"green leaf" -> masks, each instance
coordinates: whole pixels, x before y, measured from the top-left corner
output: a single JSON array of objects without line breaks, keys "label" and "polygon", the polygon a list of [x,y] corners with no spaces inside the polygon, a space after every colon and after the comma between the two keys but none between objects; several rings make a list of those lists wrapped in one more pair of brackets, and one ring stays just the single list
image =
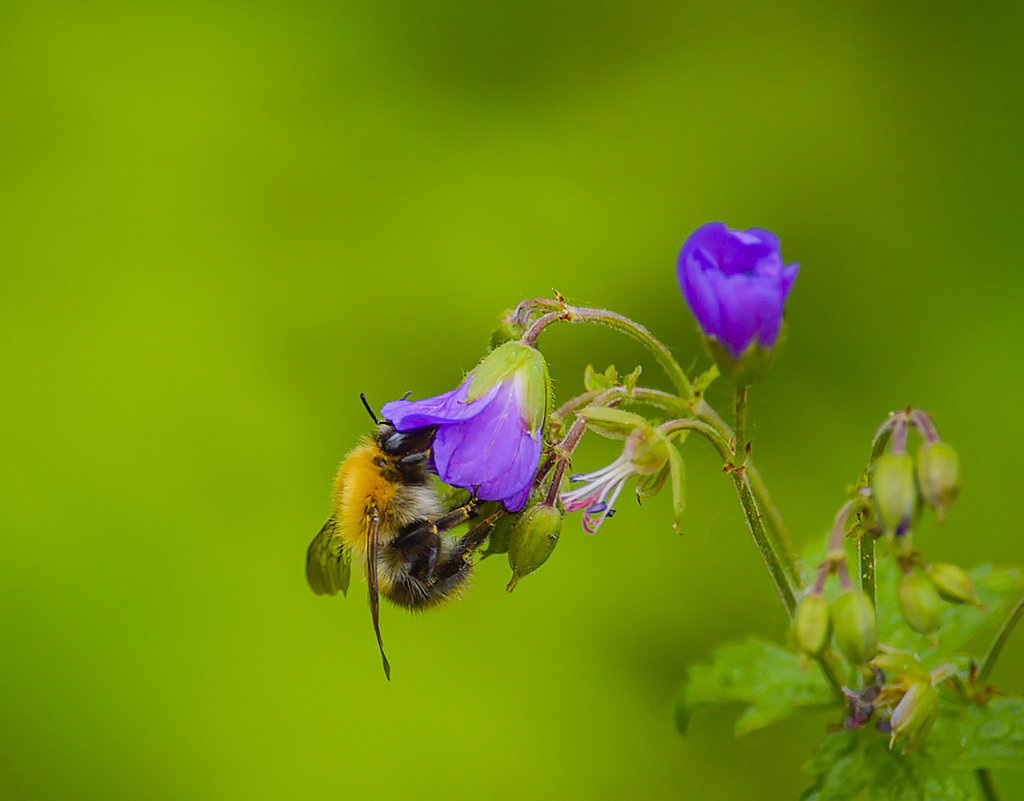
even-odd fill
[{"label": "green leaf", "polygon": [[801,797],[802,801],[847,801],[862,797],[877,801],[970,801],[977,798],[970,776],[956,772],[955,768],[929,751],[902,755],[888,749],[886,735],[868,728],[829,735],[820,744],[815,755],[804,768],[815,780]]},{"label": "green leaf", "polygon": [[589,392],[603,391],[616,385],[617,381],[617,377],[614,365],[608,367],[604,374],[598,373],[592,365],[589,363],[585,369],[583,382],[585,389]]},{"label": "green leaf", "polygon": [[742,642],[724,645],[712,653],[711,663],[691,666],[687,678],[678,690],[674,706],[675,721],[680,732],[685,734],[692,713],[701,707],[729,703],[740,703],[748,705],[734,725],[737,737],[792,715],[800,707],[829,706],[834,700],[826,683],[815,668],[805,667],[800,658],[776,644],[754,637],[750,637]]},{"label": "green leaf", "polygon": [[622,378],[622,384],[628,394],[631,394],[637,385],[641,375],[642,367],[638,366],[632,371]]},{"label": "green leaf", "polygon": [[1024,767],[1024,699],[996,697],[983,704],[945,708],[927,742],[928,751],[950,767],[960,769]]},{"label": "green leaf", "polygon": [[803,768],[814,778],[814,782],[801,796],[801,801],[845,801],[856,798],[870,783],[872,772],[868,751],[864,746],[870,732],[855,731],[837,733],[828,736],[821,742],[813,758]]},{"label": "green leaf", "polygon": [[692,385],[693,391],[695,396],[702,396],[715,379],[720,376],[720,371],[717,364],[712,364],[708,369],[703,372],[693,380]]},{"label": "green leaf", "polygon": [[982,565],[968,572],[983,605],[980,609],[971,604],[947,605],[943,613],[941,628],[935,636],[925,636],[913,631],[904,621],[896,599],[896,589],[901,574],[893,559],[883,558],[878,561],[878,629],[880,641],[895,648],[916,652],[928,663],[927,653],[951,654],[962,648],[977,634],[997,628],[1020,595],[1024,583],[1020,569]]}]

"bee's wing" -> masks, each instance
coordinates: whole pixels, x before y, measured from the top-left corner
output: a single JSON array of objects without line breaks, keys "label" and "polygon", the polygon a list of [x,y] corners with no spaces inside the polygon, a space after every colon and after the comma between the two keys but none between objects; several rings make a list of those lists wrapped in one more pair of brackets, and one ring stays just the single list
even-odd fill
[{"label": "bee's wing", "polygon": [[351,568],[351,557],[340,535],[336,518],[332,516],[324,525],[310,545],[307,553],[306,572],[308,583],[316,594],[327,594],[346,593],[350,582]]},{"label": "bee's wing", "polygon": [[379,512],[374,508],[372,514],[369,536],[369,544],[367,564],[367,579],[369,591],[369,598],[372,620],[382,658],[384,671],[387,679],[390,679],[390,665],[384,651],[379,624],[379,596],[378,575],[377,571],[379,546],[378,539],[380,524]]}]

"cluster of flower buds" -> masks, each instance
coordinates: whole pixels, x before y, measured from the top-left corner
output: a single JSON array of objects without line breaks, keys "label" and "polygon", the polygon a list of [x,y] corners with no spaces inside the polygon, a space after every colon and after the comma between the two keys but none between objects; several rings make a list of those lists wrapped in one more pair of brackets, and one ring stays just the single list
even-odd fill
[{"label": "cluster of flower buds", "polygon": [[858,589],[847,586],[830,605],[821,590],[816,588],[800,599],[793,620],[793,634],[794,640],[801,652],[814,657],[822,655],[828,647],[833,638],[838,649],[852,664],[861,665],[868,663],[877,651],[876,617],[873,605],[867,595]]},{"label": "cluster of flower buds", "polygon": [[[876,617],[873,603],[866,593],[851,584],[844,544],[846,529],[850,519],[863,510],[863,504],[859,499],[845,503],[837,514],[829,535],[829,547],[825,561],[820,565],[816,584],[799,600],[793,620],[793,634],[795,643],[801,652],[816,657],[824,653],[833,635],[837,648],[852,664],[862,665],[870,661],[877,651]],[[830,606],[824,594],[825,583],[833,575],[838,577],[841,591]]]},{"label": "cluster of flower buds", "polygon": [[904,562],[906,571],[898,589],[898,598],[901,611],[907,624],[920,633],[929,634],[936,632],[941,626],[945,603],[960,604],[970,603],[981,606],[971,579],[965,570],[954,564],[942,563],[922,565],[915,553]]},{"label": "cluster of flower buds", "polygon": [[[959,464],[955,449],[939,438],[936,428],[928,415],[920,410],[910,409],[890,415],[875,437],[876,457],[869,467],[871,492],[885,534],[896,539],[904,550],[910,551],[910,540],[907,536],[924,503],[933,507],[940,523],[958,495],[960,487]],[[923,440],[914,457],[908,449],[908,437],[912,429],[916,430]]]}]

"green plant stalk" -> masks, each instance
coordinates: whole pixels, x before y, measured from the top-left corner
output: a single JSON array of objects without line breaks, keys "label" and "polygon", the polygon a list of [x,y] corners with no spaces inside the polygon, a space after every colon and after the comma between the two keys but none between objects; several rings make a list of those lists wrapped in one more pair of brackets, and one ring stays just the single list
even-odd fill
[{"label": "green plant stalk", "polygon": [[[591,322],[607,326],[626,334],[649,350],[669,378],[679,395],[675,396],[655,390],[636,389],[631,396],[637,401],[657,406],[678,414],[693,414],[716,428],[727,440],[733,437],[733,433],[722,419],[706,402],[694,396],[692,385],[682,368],[672,355],[670,350],[645,327],[621,315],[602,309],[570,306],[554,299],[537,298],[521,302],[515,312],[515,316],[528,318],[532,310],[539,309],[547,311],[530,326],[522,341],[532,344],[543,329],[555,321]],[[794,547],[780,513],[772,500],[765,483],[752,461],[745,460],[751,490],[755,496],[758,508],[764,511],[768,521],[768,534],[791,583],[796,587],[802,582]]]},{"label": "green plant stalk", "polygon": [[876,605],[876,574],[875,551],[875,538],[869,531],[862,531],[858,544],[860,581],[861,589],[867,596],[871,602],[873,609]]},{"label": "green plant stalk", "polygon": [[[751,489],[759,507],[768,523],[767,530],[774,548],[779,555],[791,583],[798,587],[802,582],[799,565],[791,538],[779,512],[770,495],[767,487],[752,459],[747,458],[745,464],[745,471]],[[721,417],[703,400],[695,404],[694,413],[697,418],[706,421],[719,431],[726,440],[735,439],[733,432]]]},{"label": "green plant stalk", "polygon": [[975,776],[985,801],[999,801],[998,795],[995,789],[990,772],[987,768],[980,768],[975,770]]},{"label": "green plant stalk", "polygon": [[[794,614],[796,606],[794,589],[764,528],[762,519],[743,471],[732,468],[730,474],[745,517],[756,546],[790,617]],[[733,454],[728,441],[711,425],[703,421],[692,419],[669,421],[660,427],[661,433],[668,434],[678,430],[692,430],[703,435],[716,447],[725,465],[731,465]]]},{"label": "green plant stalk", "polygon": [[736,469],[742,470],[746,460],[746,442],[748,387],[736,387],[734,395],[734,423],[735,427],[734,444],[734,459],[733,464]]},{"label": "green plant stalk", "polygon": [[984,659],[974,682],[975,686],[983,689],[987,684],[993,669],[1007,641],[1024,614],[1024,600],[1021,600],[1010,613],[997,634]]},{"label": "green plant stalk", "polygon": [[526,313],[535,308],[554,310],[544,315],[533,324],[526,335],[530,345],[542,329],[551,323],[560,320],[572,323],[589,322],[612,328],[639,342],[649,351],[665,372],[679,396],[688,402],[693,399],[692,385],[685,372],[672,355],[670,350],[644,326],[622,315],[603,309],[573,306],[553,300],[539,298],[522,302],[516,310],[516,315]]},{"label": "green plant stalk", "polygon": [[[724,465],[734,462],[728,443],[730,438],[738,443],[746,434],[734,437],[728,426],[707,403],[693,395],[692,384],[667,347],[644,327],[621,315],[605,310],[567,306],[557,301],[539,299],[522,302],[515,314],[528,314],[531,308],[543,308],[548,312],[532,324],[525,338],[532,344],[543,328],[559,319],[574,322],[594,322],[618,330],[646,347],[669,377],[679,396],[638,387],[629,395],[623,390],[624,399],[652,405],[670,412],[696,415],[699,419],[674,421],[663,426],[663,431],[689,429],[702,434],[718,449]],[[796,606],[795,589],[801,582],[795,551],[781,516],[752,460],[746,460],[745,447],[738,446],[743,453],[744,470],[732,470],[733,483],[753,538],[789,616],[793,615]],[[845,697],[834,669],[822,655],[816,658],[825,678],[840,699]],[[563,405],[559,413],[567,415],[590,399],[582,396]],[[760,509],[766,510],[769,526],[766,531]],[[739,417],[745,421],[745,391]]]}]

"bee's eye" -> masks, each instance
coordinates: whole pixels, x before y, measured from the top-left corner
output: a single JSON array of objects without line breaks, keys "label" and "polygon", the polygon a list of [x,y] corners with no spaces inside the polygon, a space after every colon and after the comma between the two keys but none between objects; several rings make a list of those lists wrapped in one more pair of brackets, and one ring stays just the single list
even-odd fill
[{"label": "bee's eye", "polygon": [[383,452],[392,456],[404,456],[409,454],[423,452],[429,449],[435,428],[431,426],[416,429],[406,432],[399,432],[393,429],[383,432],[378,440],[380,448]]},{"label": "bee's eye", "polygon": [[403,449],[407,439],[406,435],[394,430],[392,430],[383,437],[381,441],[381,449],[387,453],[392,454],[399,454]]}]

